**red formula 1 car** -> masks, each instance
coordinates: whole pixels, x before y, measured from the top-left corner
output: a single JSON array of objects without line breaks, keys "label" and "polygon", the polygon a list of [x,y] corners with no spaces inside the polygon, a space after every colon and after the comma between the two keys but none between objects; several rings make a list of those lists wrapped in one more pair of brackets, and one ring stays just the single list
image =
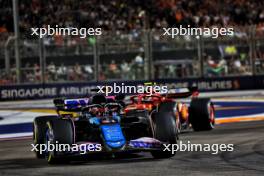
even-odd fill
[{"label": "red formula 1 car", "polygon": [[[178,131],[179,132],[186,129],[193,128],[194,131],[202,131],[211,130],[214,128],[215,118],[215,110],[213,104],[209,98],[198,98],[198,92],[197,88],[189,88],[184,92],[173,93],[161,94],[141,94],[135,95],[130,97],[129,103],[126,104],[125,112],[127,116],[141,116],[142,118],[148,116],[151,121],[156,118],[152,118],[153,114],[157,113],[165,118],[168,116],[172,116],[176,119],[176,123]],[[187,104],[180,101],[180,99],[190,97],[191,97],[191,101]],[[152,126],[154,132],[155,130],[155,126]]]}]

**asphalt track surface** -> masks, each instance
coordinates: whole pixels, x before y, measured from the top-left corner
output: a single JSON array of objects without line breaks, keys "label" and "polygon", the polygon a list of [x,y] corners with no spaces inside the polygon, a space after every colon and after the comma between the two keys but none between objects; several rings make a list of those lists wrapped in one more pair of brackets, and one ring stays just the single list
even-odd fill
[{"label": "asphalt track surface", "polygon": [[223,124],[217,126],[213,131],[199,132],[188,132],[181,134],[180,139],[185,142],[189,140],[191,143],[212,144],[234,144],[234,152],[222,152],[214,155],[209,152],[178,152],[173,158],[160,160],[154,160],[149,153],[144,153],[122,156],[117,158],[105,157],[93,158],[89,159],[75,160],[69,163],[57,165],[48,165],[44,159],[36,159],[34,153],[30,151],[32,139],[25,139],[9,141],[0,141],[0,175],[46,175],[96,175],[100,176],[115,175],[144,175],[146,176],[153,175],[228,175],[236,176],[249,175],[264,175],[264,121],[255,121],[253,122],[246,122]]}]

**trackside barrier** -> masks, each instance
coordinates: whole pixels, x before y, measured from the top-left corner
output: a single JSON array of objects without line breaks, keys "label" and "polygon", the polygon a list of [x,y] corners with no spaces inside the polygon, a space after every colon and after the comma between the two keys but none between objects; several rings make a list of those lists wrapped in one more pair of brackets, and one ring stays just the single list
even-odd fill
[{"label": "trackside barrier", "polygon": [[[0,101],[9,100],[37,99],[53,98],[60,97],[76,97],[87,96],[90,94],[92,94],[91,89],[96,88],[99,86],[113,85],[115,82],[90,82],[88,83],[68,83],[46,84],[36,84],[22,85],[4,86],[0,86]],[[178,80],[172,79],[152,80],[152,82],[156,82],[158,86],[159,85],[165,85],[169,88],[177,88],[186,87],[197,86],[200,91],[205,92],[216,91],[239,90],[260,89],[264,89],[264,76],[244,76],[242,77],[234,77],[212,78],[204,78],[182,79]],[[127,86],[132,86],[141,85],[147,81],[117,81],[115,83],[120,86],[122,82]]]}]

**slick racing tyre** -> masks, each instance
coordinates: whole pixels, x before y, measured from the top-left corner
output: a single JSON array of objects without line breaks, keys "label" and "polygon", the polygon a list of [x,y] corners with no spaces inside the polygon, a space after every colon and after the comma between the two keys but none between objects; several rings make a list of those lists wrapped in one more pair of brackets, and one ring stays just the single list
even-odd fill
[{"label": "slick racing tyre", "polygon": [[209,98],[194,98],[196,99],[192,99],[189,109],[189,120],[191,124],[194,131],[202,131],[211,130],[214,128],[215,120],[215,112],[213,104]]},{"label": "slick racing tyre", "polygon": [[35,145],[39,145],[36,147],[38,151],[35,151],[37,159],[38,158],[43,158],[45,157],[43,153],[41,154],[39,150],[40,144],[44,144],[45,133],[46,125],[47,121],[50,121],[59,117],[55,116],[38,116],[40,117],[36,117],[33,122],[33,140]]},{"label": "slick racing tyre", "polygon": [[[174,114],[170,112],[158,112],[153,114],[154,128],[154,138],[157,139],[162,142],[169,144],[176,144],[177,142],[177,127],[175,119],[176,119]],[[170,151],[163,151],[163,145],[160,150],[156,150],[151,152],[152,156],[155,158],[169,158],[175,155]]]},{"label": "slick racing tyre", "polygon": [[158,112],[169,112],[173,114],[175,114],[176,121],[177,131],[178,135],[181,131],[181,124],[179,116],[177,110],[177,103],[175,102],[163,102],[159,105],[158,110]]},{"label": "slick racing tyre", "polygon": [[[54,119],[56,120],[49,121],[47,122],[46,127],[45,144],[65,144],[71,146],[74,142],[74,135],[73,124],[71,120],[67,119]],[[50,151],[48,150],[45,152],[46,158],[49,164],[54,164],[64,162],[67,160],[61,160],[66,158],[63,157],[63,154],[59,155],[58,153],[59,151],[54,150]]]}]

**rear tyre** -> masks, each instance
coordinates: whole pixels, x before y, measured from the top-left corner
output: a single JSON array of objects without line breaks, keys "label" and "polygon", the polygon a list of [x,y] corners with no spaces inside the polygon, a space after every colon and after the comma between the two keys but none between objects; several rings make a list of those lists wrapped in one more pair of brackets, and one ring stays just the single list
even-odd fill
[{"label": "rear tyre", "polygon": [[[54,144],[66,144],[70,146],[71,147],[74,142],[74,133],[72,121],[68,119],[55,119],[57,120],[48,121],[46,125],[46,131],[45,144],[49,144],[47,143]],[[46,158],[49,164],[53,164],[60,163],[67,161],[63,155],[64,154],[59,155],[59,151],[54,150],[52,151],[47,151],[45,152],[46,156]]]},{"label": "rear tyre", "polygon": [[163,102],[159,105],[158,110],[158,112],[170,112],[170,113],[175,115],[177,129],[177,133],[178,135],[181,131],[181,124],[180,119],[177,113],[178,112],[177,109],[177,103],[175,102]]},{"label": "rear tyre", "polygon": [[40,144],[44,144],[44,142],[46,126],[47,121],[52,121],[54,119],[59,118],[56,116],[39,116],[41,117],[36,117],[33,122],[33,136],[34,144],[38,146],[37,147],[38,151],[35,151],[37,159],[38,158],[44,158],[45,156],[42,152],[42,155],[39,150],[40,150]]},{"label": "rear tyre", "polygon": [[191,124],[194,131],[204,131],[211,130],[214,128],[215,120],[215,113],[213,104],[209,98],[194,98],[196,99],[192,99],[189,109],[189,120]]},{"label": "rear tyre", "polygon": [[[177,130],[176,119],[174,114],[170,112],[160,112],[152,114],[154,115],[153,119],[154,123],[154,137],[160,141],[164,143],[171,144],[176,144],[177,142]],[[151,152],[151,153],[153,157],[158,159],[165,158],[169,158],[175,155],[175,152],[173,155],[171,151],[163,151],[163,147],[162,146],[161,150],[156,150]]]}]

